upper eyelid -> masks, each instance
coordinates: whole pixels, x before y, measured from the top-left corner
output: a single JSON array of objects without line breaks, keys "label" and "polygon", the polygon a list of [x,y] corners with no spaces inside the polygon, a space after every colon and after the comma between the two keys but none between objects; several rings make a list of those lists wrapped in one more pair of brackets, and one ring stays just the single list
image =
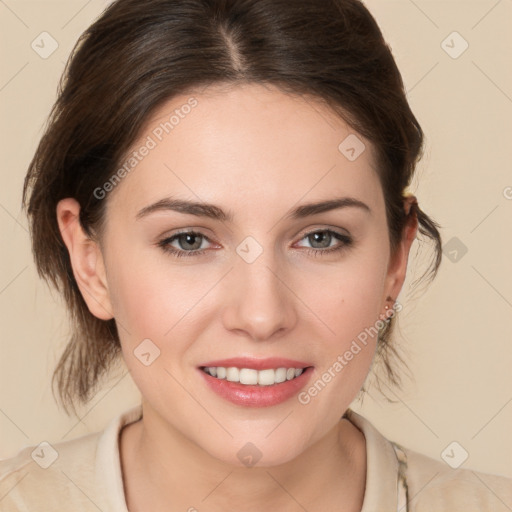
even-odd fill
[{"label": "upper eyelid", "polygon": [[[343,228],[337,228],[329,227],[325,226],[327,227],[312,228],[312,229],[307,228],[304,230],[299,231],[299,233],[295,236],[300,236],[301,239],[308,235],[313,234],[317,232],[325,232],[323,231],[332,232],[341,235],[349,237],[353,236],[349,234],[347,230]],[[346,234],[342,231],[347,231]]]}]

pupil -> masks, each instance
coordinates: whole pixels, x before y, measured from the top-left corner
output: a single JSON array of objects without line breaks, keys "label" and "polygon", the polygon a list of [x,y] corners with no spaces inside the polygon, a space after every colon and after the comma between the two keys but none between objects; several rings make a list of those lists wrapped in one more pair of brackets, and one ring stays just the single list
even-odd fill
[{"label": "pupil", "polygon": [[[194,244],[194,240],[199,237],[196,236],[198,235],[190,234],[184,234],[186,235],[182,235],[185,239],[187,244],[194,246],[194,245],[198,245],[196,240],[196,244]],[[191,248],[195,249],[198,247],[193,247]],[[199,245],[200,247],[200,242]],[[189,246],[188,248],[190,248]]]},{"label": "pupil", "polygon": [[325,232],[318,232],[311,235],[314,237],[315,241],[315,243],[318,242],[322,243],[323,240],[327,240],[327,244],[322,245],[322,247],[328,247],[330,239],[330,234],[329,234]]}]

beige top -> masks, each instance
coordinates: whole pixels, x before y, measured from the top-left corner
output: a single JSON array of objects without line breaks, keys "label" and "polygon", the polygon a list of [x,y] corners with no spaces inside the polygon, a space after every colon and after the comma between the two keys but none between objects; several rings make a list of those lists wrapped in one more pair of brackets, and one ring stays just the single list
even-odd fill
[{"label": "beige top", "polygon": [[[0,512],[6,512],[94,512],[128,512],[124,492],[118,443],[121,427],[142,418],[142,406],[138,405],[117,416],[101,431],[51,445],[45,442],[24,448],[15,457],[0,460]],[[347,414],[349,420],[362,431],[366,439],[367,461],[366,487],[362,512],[483,512],[512,512],[512,479],[478,472],[467,469],[454,469],[442,460],[436,460],[404,448],[388,440],[366,419],[350,409]]]}]

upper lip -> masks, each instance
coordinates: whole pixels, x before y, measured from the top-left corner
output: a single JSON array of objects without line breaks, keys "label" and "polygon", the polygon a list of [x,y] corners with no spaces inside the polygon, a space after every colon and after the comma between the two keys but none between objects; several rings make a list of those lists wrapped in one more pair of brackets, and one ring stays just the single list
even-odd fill
[{"label": "upper lip", "polygon": [[258,370],[273,369],[282,367],[291,368],[305,368],[311,365],[305,362],[281,357],[262,358],[242,357],[233,357],[235,358],[222,359],[209,361],[201,365],[200,368],[205,367],[229,367],[246,368]]}]

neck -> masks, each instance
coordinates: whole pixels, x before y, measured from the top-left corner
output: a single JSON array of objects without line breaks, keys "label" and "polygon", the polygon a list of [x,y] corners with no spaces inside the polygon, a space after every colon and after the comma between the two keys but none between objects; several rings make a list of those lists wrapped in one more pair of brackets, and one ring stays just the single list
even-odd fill
[{"label": "neck", "polygon": [[215,458],[166,422],[145,403],[143,419],[124,428],[121,433],[120,448],[127,503],[130,511],[147,510],[208,510],[213,512],[231,510],[258,511],[267,509],[290,510],[327,510],[360,511],[364,495],[366,472],[366,449],[364,435],[346,419],[341,419],[325,436],[302,452],[299,456],[283,464],[265,467],[241,467],[228,464]]}]

